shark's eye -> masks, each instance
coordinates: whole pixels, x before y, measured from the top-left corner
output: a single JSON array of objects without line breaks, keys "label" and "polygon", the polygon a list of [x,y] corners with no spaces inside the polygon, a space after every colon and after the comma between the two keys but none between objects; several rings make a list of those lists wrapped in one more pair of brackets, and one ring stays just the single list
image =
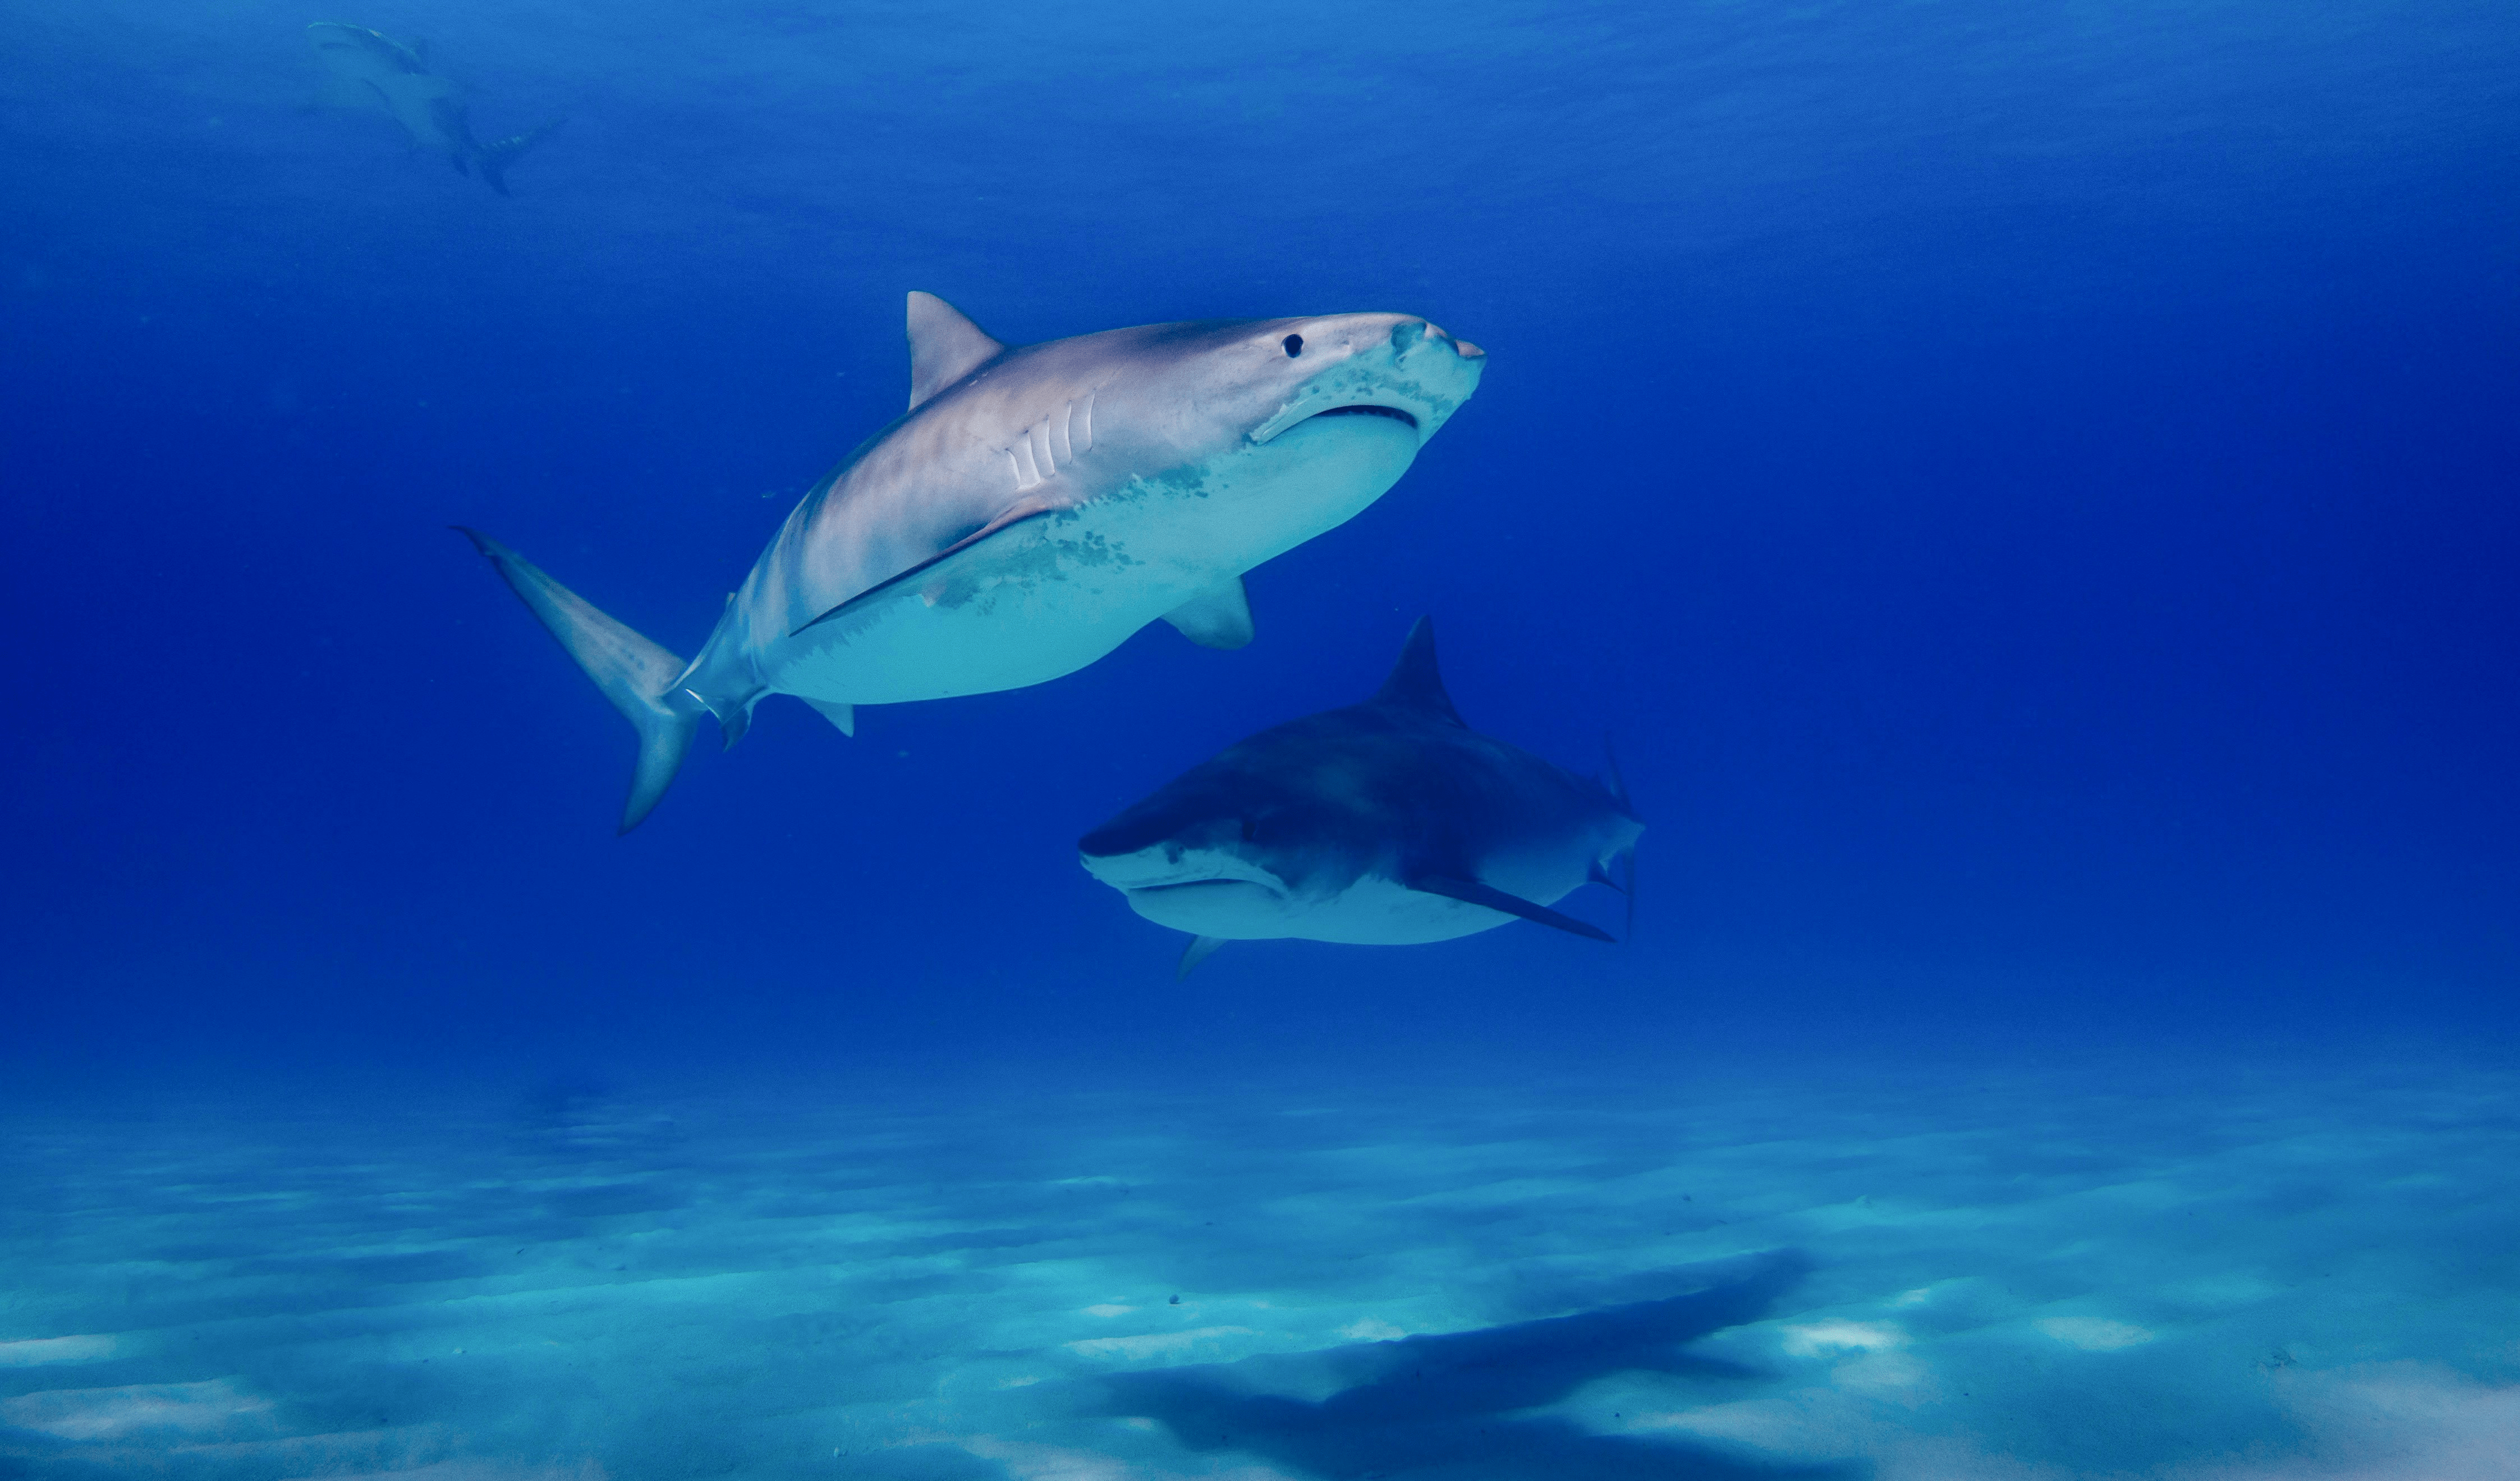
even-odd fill
[{"label": "shark's eye", "polygon": [[1290,358],[1298,357],[1301,353],[1304,341],[1300,334],[1288,334],[1282,341],[1285,354]]}]

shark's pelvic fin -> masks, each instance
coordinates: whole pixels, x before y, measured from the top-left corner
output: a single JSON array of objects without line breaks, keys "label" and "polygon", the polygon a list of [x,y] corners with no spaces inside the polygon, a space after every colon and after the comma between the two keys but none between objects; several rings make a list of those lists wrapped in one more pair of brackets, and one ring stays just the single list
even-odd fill
[{"label": "shark's pelvic fin", "polygon": [[1386,706],[1429,712],[1456,725],[1463,724],[1445,690],[1438,669],[1430,617],[1421,616],[1412,629],[1401,655],[1371,702]]},{"label": "shark's pelvic fin", "polygon": [[639,757],[618,831],[627,833],[651,812],[669,785],[688,752],[706,707],[677,682],[688,667],[682,659],[599,610],[508,548],[476,530],[455,526],[487,558],[513,590],[637,730],[640,740]]},{"label": "shark's pelvic fin", "polygon": [[802,700],[832,723],[845,736],[854,737],[854,704],[823,700],[799,696]]},{"label": "shark's pelvic fin", "polygon": [[[1605,867],[1598,861],[1593,867],[1593,879],[1616,889],[1626,897],[1626,918],[1623,938],[1632,940],[1635,934],[1637,851],[1633,842],[1614,861],[1621,864],[1623,878],[1614,881]],[[1611,738],[1604,734],[1604,754],[1607,768],[1606,786],[1622,811],[1632,819],[1638,816]]]},{"label": "shark's pelvic fin", "polygon": [[915,291],[908,293],[907,332],[911,356],[912,380],[909,408],[914,409],[1005,351],[1005,347],[948,302],[930,293]]},{"label": "shark's pelvic fin", "polygon": [[1236,650],[1247,645],[1254,636],[1253,620],[1241,577],[1234,575],[1166,614],[1164,619],[1194,643],[1211,649]]},{"label": "shark's pelvic fin", "polygon": [[501,196],[510,195],[504,179],[505,170],[527,150],[559,128],[564,120],[552,119],[526,132],[483,147],[477,161],[482,178]]},{"label": "shark's pelvic fin", "polygon": [[1224,938],[1195,935],[1180,957],[1176,969],[1176,981],[1185,980],[1196,966],[1226,943]]},{"label": "shark's pelvic fin", "polygon": [[1615,943],[1615,938],[1597,927],[1535,903],[1496,889],[1477,880],[1441,875],[1420,875],[1407,880],[1409,888],[1484,907],[1593,939]]}]

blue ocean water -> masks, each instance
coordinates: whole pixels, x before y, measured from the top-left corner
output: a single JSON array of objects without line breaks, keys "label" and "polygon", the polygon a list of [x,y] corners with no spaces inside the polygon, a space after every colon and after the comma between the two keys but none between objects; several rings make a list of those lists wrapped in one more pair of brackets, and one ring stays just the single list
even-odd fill
[{"label": "blue ocean water", "polygon": [[[0,1003],[0,1475],[575,1477],[2513,1476],[2520,1443],[2514,1036],[2520,1008],[2520,16],[2492,3],[1226,7],[219,5],[25,0],[0,17],[0,474],[19,718],[0,732],[8,950]],[[1256,641],[1216,652],[1157,624],[1055,683],[860,712],[855,738],[780,699],[731,753],[695,755],[652,819],[615,838],[631,735],[449,524],[484,528],[676,653],[692,652],[790,506],[904,403],[909,291],[938,292],[1013,345],[1145,323],[1382,310],[1423,316],[1487,349],[1481,387],[1372,508],[1250,573]],[[1561,908],[1630,937],[1610,947],[1525,922],[1432,946],[1239,941],[1177,982],[1182,942],[1076,867],[1078,836],[1238,737],[1371,694],[1421,613],[1469,724],[1578,772],[1617,759],[1643,824],[1636,908],[1593,886]],[[343,106],[306,33],[320,21],[402,40],[487,145],[559,119],[491,188],[378,108]]]}]

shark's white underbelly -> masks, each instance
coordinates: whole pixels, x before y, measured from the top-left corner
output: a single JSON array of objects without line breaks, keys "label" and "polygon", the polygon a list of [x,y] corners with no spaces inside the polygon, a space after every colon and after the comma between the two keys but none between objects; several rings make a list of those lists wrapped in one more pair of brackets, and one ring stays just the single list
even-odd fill
[{"label": "shark's white underbelly", "polygon": [[1243,447],[1202,466],[1130,479],[1109,495],[1015,525],[920,574],[841,619],[765,644],[755,669],[773,691],[832,702],[879,705],[986,693],[1039,684],[1082,668],[1111,651],[1133,633],[1221,583],[1354,516],[1391,487],[1414,461],[1418,435],[1406,424],[1366,416],[1299,426],[1267,444]]},{"label": "shark's white underbelly", "polygon": [[[1343,944],[1377,945],[1427,944],[1470,935],[1512,922],[1513,915],[1407,887],[1384,876],[1369,875],[1331,896],[1307,898],[1239,879],[1128,891],[1130,906],[1142,917],[1171,928],[1221,939],[1305,939]],[[1523,896],[1541,904],[1552,904],[1576,887],[1569,882]]]}]

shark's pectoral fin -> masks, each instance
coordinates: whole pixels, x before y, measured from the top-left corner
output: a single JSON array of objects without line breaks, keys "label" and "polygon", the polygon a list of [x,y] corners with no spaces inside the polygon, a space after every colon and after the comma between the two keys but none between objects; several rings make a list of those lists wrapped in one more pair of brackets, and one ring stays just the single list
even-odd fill
[{"label": "shark's pectoral fin", "polygon": [[863,610],[899,592],[916,579],[953,558],[974,548],[1012,527],[1057,512],[1054,506],[1026,500],[1012,507],[978,530],[943,550],[836,606],[792,631],[790,637]]},{"label": "shark's pectoral fin", "polygon": [[1201,646],[1221,650],[1236,650],[1247,645],[1254,637],[1254,624],[1242,579],[1238,576],[1230,577],[1166,614],[1164,619],[1190,640]]},{"label": "shark's pectoral fin", "polygon": [[1615,938],[1599,928],[1472,879],[1427,874],[1407,879],[1408,888],[1477,905],[1593,939],[1615,943]]},{"label": "shark's pectoral fin", "polygon": [[336,74],[327,75],[308,107],[314,108],[363,111],[377,106],[383,102],[382,94],[371,81]]},{"label": "shark's pectoral fin", "polygon": [[1003,352],[1006,347],[941,297],[916,290],[908,294],[907,327],[912,365],[912,383],[909,406],[912,410]]},{"label": "shark's pectoral fin", "polygon": [[799,696],[800,699],[832,723],[844,736],[854,737],[854,704],[824,700]]},{"label": "shark's pectoral fin", "polygon": [[1176,966],[1176,981],[1185,980],[1195,967],[1226,943],[1225,938],[1195,936],[1185,949]]}]

